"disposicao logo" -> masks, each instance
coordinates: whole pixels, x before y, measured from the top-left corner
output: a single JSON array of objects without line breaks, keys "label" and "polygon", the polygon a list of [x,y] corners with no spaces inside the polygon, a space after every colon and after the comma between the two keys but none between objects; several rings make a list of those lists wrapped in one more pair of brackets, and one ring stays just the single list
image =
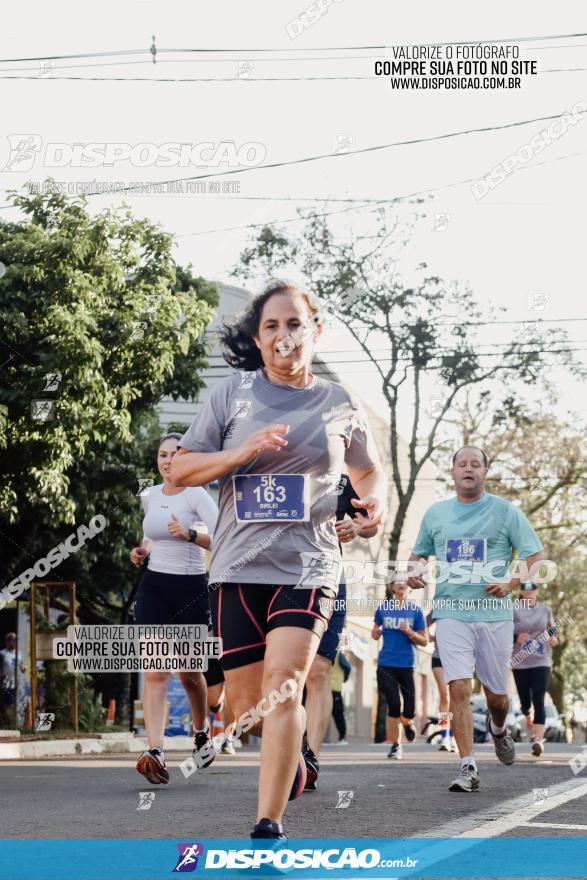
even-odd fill
[{"label": "disposicao logo", "polygon": [[177,843],[179,853],[177,863],[173,871],[175,873],[182,873],[193,872],[196,868],[198,864],[198,857],[202,856],[204,851],[202,843]]}]

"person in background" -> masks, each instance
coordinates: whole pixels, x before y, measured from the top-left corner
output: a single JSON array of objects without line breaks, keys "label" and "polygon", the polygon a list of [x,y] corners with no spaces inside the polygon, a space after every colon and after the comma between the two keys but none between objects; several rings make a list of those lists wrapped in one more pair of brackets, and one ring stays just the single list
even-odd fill
[{"label": "person in background", "polygon": [[512,651],[512,670],[522,709],[527,721],[528,730],[531,734],[531,753],[536,757],[540,757],[544,750],[545,711],[544,700],[548,685],[552,663],[552,650],[558,643],[555,633],[556,628],[551,608],[545,603],[537,602],[537,587],[533,582],[520,584],[520,601],[514,611],[514,643]]},{"label": "person in background", "polygon": [[402,728],[409,743],[416,738],[416,730],[413,721],[415,714],[415,696],[414,669],[416,661],[416,646],[425,646],[428,640],[425,618],[420,607],[408,601],[409,588],[405,582],[396,582],[392,584],[393,599],[382,601],[375,613],[374,624],[371,635],[377,642],[383,635],[383,645],[378,658],[377,681],[379,690],[384,693],[388,708],[388,733],[392,743],[387,757],[396,760],[402,758],[401,742]]},{"label": "person in background", "polygon": [[344,746],[349,745],[346,736],[346,723],[344,705],[342,694],[342,688],[344,683],[349,679],[352,667],[342,652],[338,651],[336,655],[332,668],[331,677],[330,681],[332,694],[332,716],[338,732],[339,738],[335,745],[340,746]]},{"label": "person in background", "polygon": [[[5,647],[0,652],[0,716],[3,724],[15,725],[16,721],[15,715],[16,695],[16,668],[17,664],[16,641],[16,633],[10,632],[5,635]],[[25,672],[25,667],[19,659],[19,666],[20,672]]]},{"label": "person in background", "polygon": [[[172,432],[160,438],[156,464],[164,481],[140,496],[144,512],[142,543],[131,551],[130,558],[134,565],[141,565],[148,557],[148,565],[144,570],[138,587],[134,607],[134,623],[147,625],[180,624],[211,626],[210,605],[204,551],[211,548],[218,512],[216,505],[203,487],[177,487],[170,481],[170,466],[177,452],[180,434]],[[148,747],[139,758],[135,769],[152,784],[169,784],[169,775],[163,750],[166,698],[171,672],[163,671],[146,671],[143,704]],[[182,671],[178,675],[190,702],[194,732],[194,758],[202,754],[203,748],[212,742],[207,716],[207,681],[203,673]],[[222,679],[222,671],[217,661],[217,678],[209,683],[218,685]],[[205,761],[198,760],[198,766],[207,767],[214,758],[214,753]]]}]

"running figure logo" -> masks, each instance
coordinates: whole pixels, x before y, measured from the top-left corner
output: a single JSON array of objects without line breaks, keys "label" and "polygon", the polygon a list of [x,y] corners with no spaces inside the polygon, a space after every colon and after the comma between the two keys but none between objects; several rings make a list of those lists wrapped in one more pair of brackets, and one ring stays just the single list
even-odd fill
[{"label": "running figure logo", "polygon": [[45,385],[42,391],[59,391],[59,386],[62,380],[62,373],[46,373],[45,376]]},{"label": "running figure logo", "polygon": [[533,793],[534,799],[531,805],[539,805],[543,804],[545,800],[548,795],[548,789],[533,789]]},{"label": "running figure logo", "polygon": [[302,564],[302,573],[298,582],[295,588],[302,589],[307,589],[325,586],[326,578],[333,566],[334,558],[334,554],[325,552],[313,551],[310,552],[302,551],[300,553]]},{"label": "running figure logo", "polygon": [[42,139],[39,135],[27,134],[19,134],[15,135],[8,135],[10,154],[6,163],[2,170],[7,171],[30,171],[33,167],[35,159],[41,148],[42,143]]},{"label": "running figure logo", "polygon": [[198,862],[198,857],[203,855],[203,846],[199,843],[181,843],[177,845],[179,852],[178,860],[173,872],[176,873],[182,873],[193,872],[197,866]]},{"label": "running figure logo", "polygon": [[139,487],[135,497],[140,496],[148,496],[150,490],[154,485],[154,478],[138,478],[138,485]]},{"label": "running figure logo", "polygon": [[50,730],[55,719],[55,713],[48,713],[40,712],[38,715],[38,720],[36,728],[37,731],[46,731]]},{"label": "running figure logo", "polygon": [[156,793],[151,791],[145,792],[139,792],[139,804],[136,810],[149,810],[151,807],[154,801]]},{"label": "running figure logo", "polygon": [[354,791],[338,791],[338,802],[335,808],[345,809],[349,807],[352,800],[354,796]]},{"label": "running figure logo", "polygon": [[50,400],[33,400],[31,403],[31,415],[32,419],[42,421],[48,421],[53,420],[53,413],[54,403]]}]

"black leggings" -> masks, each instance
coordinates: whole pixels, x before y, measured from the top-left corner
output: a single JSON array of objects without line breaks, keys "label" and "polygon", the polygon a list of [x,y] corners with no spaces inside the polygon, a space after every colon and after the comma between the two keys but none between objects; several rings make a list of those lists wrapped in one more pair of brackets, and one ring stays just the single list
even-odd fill
[{"label": "black leggings", "polygon": [[[377,670],[377,682],[379,690],[384,694],[388,707],[388,716],[394,718],[402,716],[407,719],[412,719],[415,715],[415,699],[414,672],[413,668],[379,666]],[[403,713],[401,709],[400,690],[403,701]]]},{"label": "black leggings", "polygon": [[346,739],[346,724],[344,710],[344,704],[341,691],[332,691],[333,704],[332,715],[339,734],[339,739]]},{"label": "black leggings", "polygon": [[524,669],[514,669],[513,673],[520,701],[523,714],[528,715],[532,706],[534,710],[533,722],[542,726],[545,722],[544,696],[547,690],[551,667],[543,666]]}]

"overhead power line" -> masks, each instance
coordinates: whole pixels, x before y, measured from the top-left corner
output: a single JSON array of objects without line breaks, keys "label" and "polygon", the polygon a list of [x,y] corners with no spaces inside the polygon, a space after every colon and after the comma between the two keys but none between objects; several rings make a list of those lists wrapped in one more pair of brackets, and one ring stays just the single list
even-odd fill
[{"label": "overhead power line", "polygon": [[[157,48],[157,55],[182,53],[189,54],[205,54],[209,53],[220,54],[234,53],[261,54],[272,52],[308,52],[349,51],[388,51],[403,45],[416,46],[425,44],[413,43],[397,44],[349,46],[313,47],[271,47],[255,48],[251,47],[173,48]],[[510,43],[545,42],[557,40],[587,37],[587,32],[578,32],[565,34],[537,36],[518,36],[489,39],[474,39],[454,41],[426,41],[426,46],[486,45]],[[97,52],[54,55],[47,55],[0,59],[0,63],[16,63],[47,60],[64,60],[82,58],[126,56],[150,53],[150,47],[136,49],[103,51]]]},{"label": "overhead power line", "polygon": [[[152,182],[162,186],[204,179],[214,178],[263,170],[305,164],[326,159],[339,159],[344,157],[361,155],[404,146],[409,146],[460,137],[471,134],[476,134],[527,126],[535,123],[552,121],[560,118],[569,112],[565,110],[560,113],[495,125],[454,131],[437,135],[408,139],[370,147],[361,148],[345,153],[324,153],[292,160],[287,160],[237,169],[230,169],[168,180]],[[132,191],[137,187],[130,186],[118,188],[117,193]],[[87,196],[101,195],[105,193],[97,191],[86,193]],[[587,111],[579,110],[576,115],[584,115]],[[479,178],[470,178],[474,180]]]},{"label": "overhead power line", "polygon": [[372,81],[376,78],[372,76],[329,76],[255,77],[243,79],[235,76],[223,77],[200,77],[196,78],[180,77],[106,77],[74,76],[57,76],[53,75],[42,78],[38,76],[0,75],[1,80],[26,80],[61,81],[94,82],[146,82],[187,83],[198,83],[225,82],[230,83],[243,81],[250,82],[283,82],[306,81],[332,81],[359,80]]}]

